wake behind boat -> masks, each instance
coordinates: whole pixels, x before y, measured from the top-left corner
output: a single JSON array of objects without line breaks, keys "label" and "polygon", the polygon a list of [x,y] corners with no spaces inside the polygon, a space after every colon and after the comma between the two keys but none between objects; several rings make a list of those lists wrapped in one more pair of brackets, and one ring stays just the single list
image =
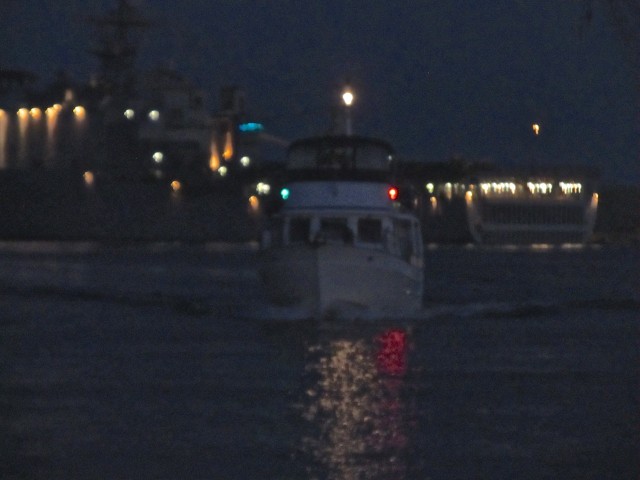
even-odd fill
[{"label": "wake behind boat", "polygon": [[281,190],[282,206],[271,218],[262,238],[260,272],[268,297],[274,304],[301,307],[316,316],[353,311],[395,315],[419,309],[422,303],[423,277],[423,253],[420,227],[416,216],[403,208],[399,201],[399,191],[390,181],[390,163],[393,151],[389,145],[379,140],[350,135],[309,138],[295,142],[289,148],[287,158],[288,181]]}]

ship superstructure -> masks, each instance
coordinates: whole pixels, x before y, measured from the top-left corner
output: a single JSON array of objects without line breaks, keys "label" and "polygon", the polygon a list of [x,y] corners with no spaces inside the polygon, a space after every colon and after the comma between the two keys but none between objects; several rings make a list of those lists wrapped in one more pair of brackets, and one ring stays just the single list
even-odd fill
[{"label": "ship superstructure", "polygon": [[591,238],[595,224],[599,194],[595,192],[593,179],[579,174],[560,176],[549,173],[539,173],[528,175],[499,175],[476,177],[468,186],[465,195],[468,225],[474,240],[479,243],[490,244],[558,244],[585,243]]}]

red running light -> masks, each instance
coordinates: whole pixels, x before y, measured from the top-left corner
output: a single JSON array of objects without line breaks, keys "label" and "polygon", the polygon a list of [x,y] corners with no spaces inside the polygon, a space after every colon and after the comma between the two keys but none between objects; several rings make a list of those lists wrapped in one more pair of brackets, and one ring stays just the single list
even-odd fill
[{"label": "red running light", "polygon": [[388,190],[388,196],[390,200],[394,201],[398,199],[399,194],[399,190],[395,187],[390,187]]}]

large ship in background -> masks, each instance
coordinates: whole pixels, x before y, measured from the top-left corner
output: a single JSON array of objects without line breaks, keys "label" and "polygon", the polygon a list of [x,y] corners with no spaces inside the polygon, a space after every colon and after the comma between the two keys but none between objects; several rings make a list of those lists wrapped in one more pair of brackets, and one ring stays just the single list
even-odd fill
[{"label": "large ship in background", "polygon": [[[1,238],[5,239],[192,240],[231,239],[256,239],[270,193],[282,178],[283,164],[269,160],[283,157],[288,142],[270,135],[246,113],[244,93],[236,86],[221,87],[217,111],[211,113],[206,106],[206,93],[173,68],[165,65],[139,72],[136,65],[140,39],[152,25],[128,0],[118,0],[110,12],[86,19],[95,29],[95,43],[88,49],[100,65],[87,82],[79,82],[60,71],[47,86],[40,86],[32,73],[0,67],[0,191],[4,206],[0,210]],[[491,164],[454,159],[446,162],[405,161],[400,155],[395,164],[419,211],[425,243],[583,243],[595,238],[600,241],[638,235],[638,190],[612,188],[595,195],[595,177],[576,169],[509,173]],[[621,212],[637,212],[629,220]]]},{"label": "large ship in background", "polygon": [[219,110],[212,114],[205,106],[205,93],[175,69],[162,66],[140,72],[136,66],[140,37],[151,24],[127,0],[120,0],[105,15],[87,18],[94,28],[96,41],[88,51],[99,60],[99,68],[87,82],[77,82],[61,71],[47,86],[39,86],[34,75],[16,70],[0,69],[0,187],[4,203],[0,216],[3,238],[50,239],[212,239],[230,235],[246,239],[252,236],[246,217],[250,212],[239,181],[258,164],[255,132],[243,132],[244,96],[240,89],[232,86],[221,88]]},{"label": "large ship in background", "polygon": [[475,178],[465,193],[465,201],[469,230],[475,242],[485,244],[583,244],[589,242],[593,235],[596,219],[599,196],[594,187],[594,179],[585,174],[581,175],[574,169],[570,174],[560,175],[549,171],[526,175],[511,175],[505,174]]},{"label": "large ship in background", "polygon": [[485,162],[467,162],[460,159],[452,160],[428,166],[409,163],[400,167],[416,193],[423,229],[423,236],[426,243],[473,243],[489,245],[584,244],[593,241],[600,195],[596,192],[598,176],[596,172],[583,166],[577,166],[569,168],[543,167],[515,170],[501,169]]}]

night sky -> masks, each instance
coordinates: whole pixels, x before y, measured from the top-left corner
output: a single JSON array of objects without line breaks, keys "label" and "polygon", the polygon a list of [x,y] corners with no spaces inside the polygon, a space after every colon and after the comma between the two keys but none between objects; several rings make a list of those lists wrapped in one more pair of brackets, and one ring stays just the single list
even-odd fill
[{"label": "night sky", "polygon": [[[219,87],[234,83],[245,90],[252,119],[264,123],[269,133],[288,139],[324,132],[330,124],[329,106],[337,100],[341,83],[350,78],[357,94],[354,116],[355,132],[388,139],[403,156],[431,161],[445,160],[453,155],[492,161],[503,166],[527,166],[533,161],[545,164],[585,164],[599,168],[606,182],[640,184],[638,76],[632,65],[633,52],[624,46],[605,9],[596,2],[590,23],[584,20],[584,2],[577,0],[526,1],[522,0],[463,1],[247,0],[202,1],[134,0],[156,25],[146,33],[139,66],[172,65],[208,93],[210,106],[215,110]],[[0,67],[29,69],[47,81],[62,67],[79,80],[86,79],[97,64],[86,51],[91,29],[84,19],[113,7],[115,0],[1,0],[0,5]],[[542,129],[536,138],[530,126],[537,121]]]}]

